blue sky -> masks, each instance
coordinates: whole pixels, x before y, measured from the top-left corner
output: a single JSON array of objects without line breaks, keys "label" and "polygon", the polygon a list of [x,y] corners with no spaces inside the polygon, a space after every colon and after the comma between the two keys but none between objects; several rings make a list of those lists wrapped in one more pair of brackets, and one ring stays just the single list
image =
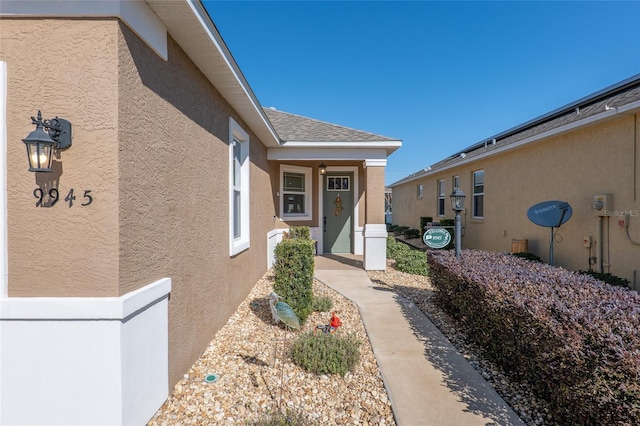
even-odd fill
[{"label": "blue sky", "polygon": [[389,157],[386,173],[387,185],[471,145],[634,75],[640,73],[640,1],[575,1],[555,2],[533,1],[473,2],[391,1],[319,1],[202,1],[261,104],[284,111],[403,140],[403,147]]}]

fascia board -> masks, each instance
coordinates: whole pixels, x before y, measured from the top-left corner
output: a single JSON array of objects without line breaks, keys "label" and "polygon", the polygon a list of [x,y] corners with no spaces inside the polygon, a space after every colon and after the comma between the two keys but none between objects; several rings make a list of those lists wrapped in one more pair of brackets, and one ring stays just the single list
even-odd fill
[{"label": "fascia board", "polygon": [[[226,65],[226,75],[221,75],[217,72],[207,71],[207,66],[200,66],[205,59],[201,45],[192,41],[192,37],[176,40],[235,110],[239,112],[243,118],[264,144],[268,147],[280,145],[280,140],[236,62],[211,20],[208,14],[199,0],[185,0],[201,27],[206,33],[210,42]],[[153,8],[153,4],[163,2],[156,0],[147,0]],[[244,95],[238,96],[238,90]],[[173,32],[170,27],[170,32],[173,37]],[[180,25],[185,24],[180,21]]]},{"label": "fascia board", "polygon": [[297,148],[316,149],[314,148],[342,149],[346,148],[351,149],[371,149],[384,148],[389,156],[403,145],[401,140],[393,140],[391,141],[372,141],[366,142],[344,141],[337,142],[317,141],[306,141],[302,142],[298,141],[288,141],[283,143],[282,147],[293,148]]},{"label": "fascia board", "polygon": [[308,148],[288,148],[281,147],[277,148],[267,148],[267,160],[287,160],[291,161],[298,160],[352,160],[387,159],[387,152],[385,148],[362,148],[358,149],[352,148]]}]

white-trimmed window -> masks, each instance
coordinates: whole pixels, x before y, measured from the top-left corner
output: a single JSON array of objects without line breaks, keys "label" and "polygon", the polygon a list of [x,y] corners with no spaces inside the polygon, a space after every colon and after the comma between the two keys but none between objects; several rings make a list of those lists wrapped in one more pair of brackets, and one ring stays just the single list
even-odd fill
[{"label": "white-trimmed window", "polygon": [[229,228],[230,253],[231,257],[249,248],[250,244],[250,196],[249,192],[250,184],[250,179],[249,136],[232,117],[229,121]]},{"label": "white-trimmed window", "polygon": [[312,168],[308,167],[293,166],[282,164],[280,168],[280,216],[283,220],[290,221],[294,221],[311,220],[312,202],[311,204],[312,172]]},{"label": "white-trimmed window", "polygon": [[422,198],[423,196],[423,184],[418,184],[417,187],[417,198]]},{"label": "white-trimmed window", "polygon": [[473,173],[473,197],[472,204],[473,218],[483,218],[484,216],[483,212],[484,196],[484,170],[480,170]]},{"label": "white-trimmed window", "polygon": [[445,180],[440,180],[437,182],[438,194],[438,216],[445,216]]},{"label": "white-trimmed window", "polygon": [[452,181],[452,187],[454,191],[457,187],[459,190],[460,186],[460,177],[458,176],[453,176]]}]

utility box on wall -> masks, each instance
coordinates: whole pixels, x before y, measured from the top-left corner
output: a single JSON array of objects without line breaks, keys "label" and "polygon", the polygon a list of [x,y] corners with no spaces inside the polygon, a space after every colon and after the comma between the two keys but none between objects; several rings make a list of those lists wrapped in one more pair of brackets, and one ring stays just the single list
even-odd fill
[{"label": "utility box on wall", "polygon": [[608,216],[610,211],[613,209],[612,204],[612,194],[601,194],[599,195],[595,195],[593,199],[592,206],[594,210],[595,216]]}]

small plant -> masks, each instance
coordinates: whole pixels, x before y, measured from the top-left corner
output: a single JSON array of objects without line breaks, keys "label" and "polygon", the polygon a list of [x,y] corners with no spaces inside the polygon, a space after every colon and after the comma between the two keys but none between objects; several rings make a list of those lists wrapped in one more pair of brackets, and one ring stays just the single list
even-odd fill
[{"label": "small plant", "polygon": [[308,371],[318,374],[339,374],[343,376],[348,372],[354,369],[360,359],[360,342],[354,335],[340,336],[333,334],[314,334],[310,332],[300,335],[293,343],[291,349],[291,356],[294,363]]},{"label": "small plant", "polygon": [[541,258],[531,253],[525,252],[515,252],[517,253],[512,253],[512,255],[518,257],[531,261],[538,262],[542,262]]},{"label": "small plant", "polygon": [[293,239],[297,239],[296,238],[309,240],[310,238],[310,228],[307,226],[291,226],[289,230],[289,238]]},{"label": "small plant", "polygon": [[401,253],[396,257],[396,261],[395,268],[400,271],[403,272],[416,275],[427,275],[427,260],[424,252],[412,249],[410,249]]},{"label": "small plant", "polygon": [[399,242],[393,237],[387,237],[387,258],[391,259],[396,260],[398,255],[401,253],[411,250],[406,244]]},{"label": "small plant", "polygon": [[602,273],[594,271],[577,271],[581,274],[589,275],[596,279],[604,282],[610,285],[621,287],[629,287],[630,283],[627,279],[616,276],[609,273]]},{"label": "small plant", "polygon": [[258,420],[248,423],[249,424],[255,426],[285,426],[289,425],[298,426],[312,425],[313,423],[300,411],[287,408],[286,412],[279,411],[261,416]]},{"label": "small plant", "polygon": [[410,228],[403,231],[403,236],[408,239],[419,238],[420,236],[420,231],[416,229]]},{"label": "small plant", "polygon": [[420,217],[420,237],[422,238],[423,235],[426,229],[425,229],[428,223],[432,223],[433,222],[433,218],[431,217]]},{"label": "small plant", "polygon": [[333,306],[333,302],[331,298],[327,296],[314,296],[312,302],[313,312],[330,312]]}]

